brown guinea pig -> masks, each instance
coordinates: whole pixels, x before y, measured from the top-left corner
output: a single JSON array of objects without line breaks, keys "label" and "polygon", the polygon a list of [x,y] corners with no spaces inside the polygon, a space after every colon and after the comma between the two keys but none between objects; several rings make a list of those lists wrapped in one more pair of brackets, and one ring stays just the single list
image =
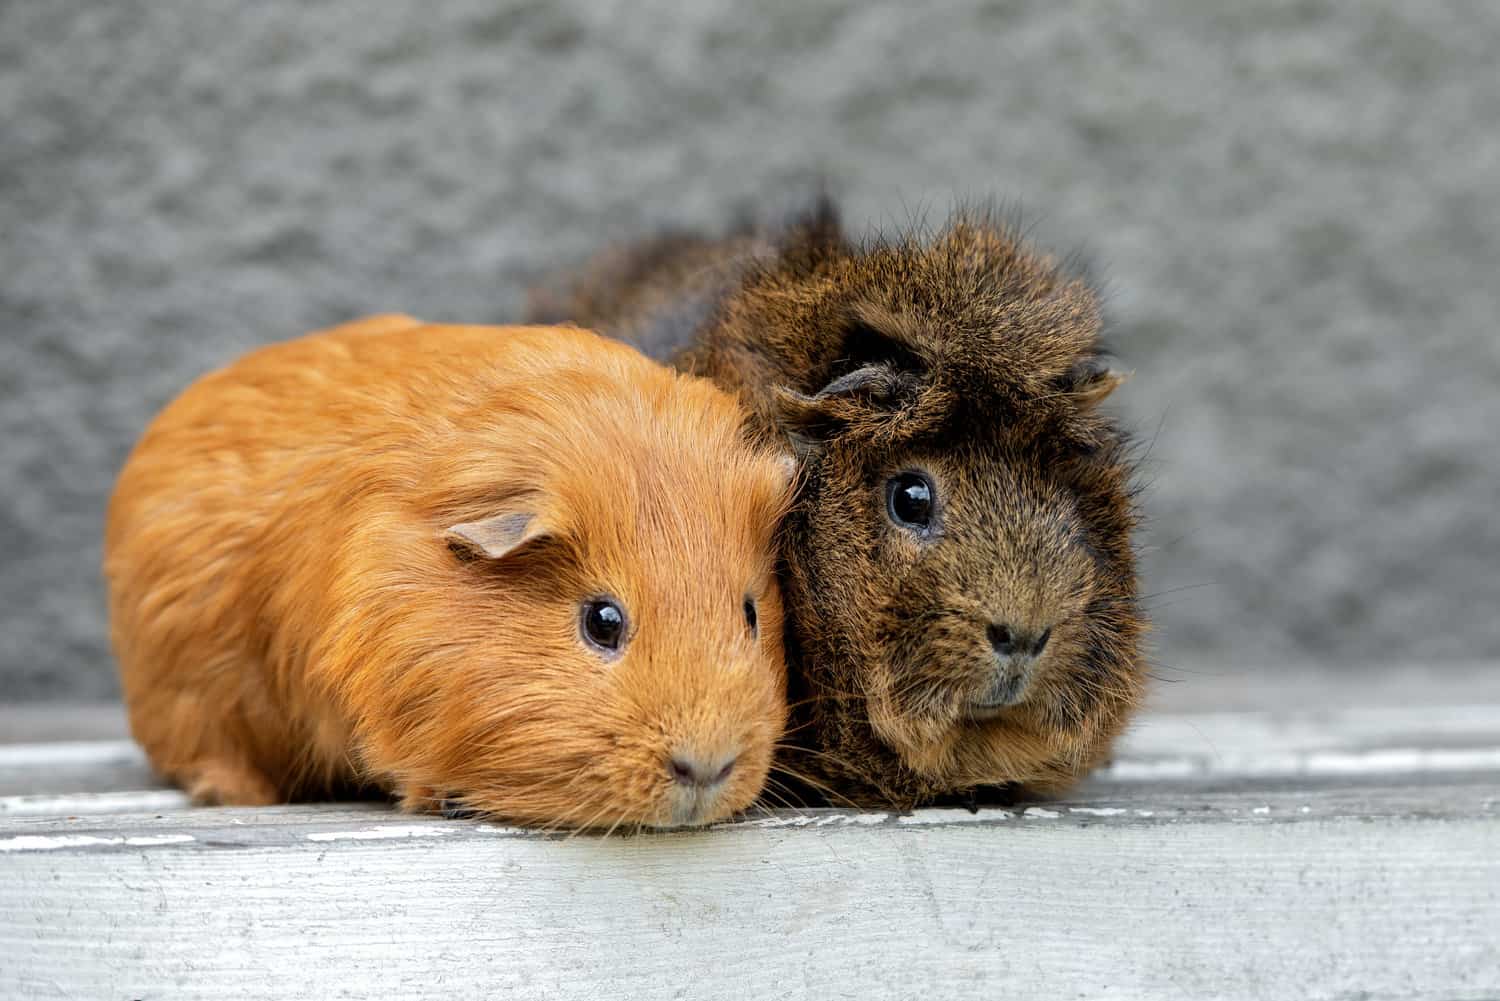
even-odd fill
[{"label": "brown guinea pig", "polygon": [[708,382],[676,374],[625,346],[578,329],[439,326],[380,316],[256,351],[196,382],[154,420],[125,465],[109,508],[104,557],[112,630],[133,732],[157,768],[205,803],[266,804],[352,786],[384,788],[412,810],[447,804],[524,823],[582,828],[705,824],[747,807],[759,794],[786,717],[780,598],[774,575],[774,534],[790,493],[790,459],[749,443],[738,403]]},{"label": "brown guinea pig", "polygon": [[739,392],[766,430],[791,439],[804,467],[804,486],[786,525],[783,552],[796,744],[784,764],[839,803],[914,805],[997,785],[1050,793],[1064,788],[1104,757],[1141,697],[1147,671],[1138,647],[1146,622],[1139,606],[1131,534],[1136,522],[1127,439],[1097,405],[1123,380],[1103,360],[1096,293],[983,213],[961,214],[933,240],[907,238],[856,245],[845,236],[832,206],[827,204],[780,231],[746,227],[720,240],[676,233],[603,253],[580,272],[533,294],[531,318],[578,322],[640,345],[650,354]]}]

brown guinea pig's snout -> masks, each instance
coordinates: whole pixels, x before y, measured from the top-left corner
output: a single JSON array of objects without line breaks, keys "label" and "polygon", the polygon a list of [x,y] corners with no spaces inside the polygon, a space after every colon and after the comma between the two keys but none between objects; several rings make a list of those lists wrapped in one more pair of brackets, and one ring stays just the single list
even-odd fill
[{"label": "brown guinea pig's snout", "polygon": [[1052,625],[1038,627],[1021,625],[1011,622],[990,622],[985,629],[985,635],[994,658],[988,674],[981,677],[978,693],[969,699],[966,709],[971,719],[987,719],[999,714],[1004,709],[1024,702],[1034,687],[1039,663],[1052,635]]}]

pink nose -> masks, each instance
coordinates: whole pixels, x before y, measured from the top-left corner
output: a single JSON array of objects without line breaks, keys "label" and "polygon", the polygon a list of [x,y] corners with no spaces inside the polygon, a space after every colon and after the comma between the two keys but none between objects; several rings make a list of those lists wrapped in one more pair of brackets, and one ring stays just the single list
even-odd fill
[{"label": "pink nose", "polygon": [[669,772],[677,783],[702,789],[712,788],[722,783],[729,777],[737,760],[737,756],[712,760],[690,754],[678,753],[671,758],[669,764]]}]

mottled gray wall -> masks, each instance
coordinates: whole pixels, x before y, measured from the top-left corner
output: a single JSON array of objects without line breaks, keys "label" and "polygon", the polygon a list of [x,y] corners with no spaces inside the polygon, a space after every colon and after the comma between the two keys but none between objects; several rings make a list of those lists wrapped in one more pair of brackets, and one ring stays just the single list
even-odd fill
[{"label": "mottled gray wall", "polygon": [[663,223],[717,224],[737,202],[776,201],[820,174],[845,194],[853,223],[901,224],[921,209],[940,219],[954,197],[994,196],[1023,206],[1045,245],[1086,250],[1108,275],[1124,359],[1138,372],[1119,404],[1155,444],[1151,454],[1149,590],[1157,591],[1160,656],[1185,672],[1242,664],[1500,656],[1500,446],[1500,340],[1500,4],[1367,0],[1359,3],[1169,0],[1076,4],[1033,2],[870,3],[865,0],[245,3],[238,0],[0,1],[0,697],[112,693],[98,572],[100,520],[112,476],[149,415],[196,375],[254,345],[372,311],[400,309],[435,319],[499,321],[515,315],[527,275]]}]

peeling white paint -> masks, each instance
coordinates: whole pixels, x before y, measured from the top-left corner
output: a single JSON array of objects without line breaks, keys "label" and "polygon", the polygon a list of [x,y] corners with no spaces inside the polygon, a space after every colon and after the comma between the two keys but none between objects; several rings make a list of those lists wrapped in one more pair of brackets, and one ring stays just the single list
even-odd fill
[{"label": "peeling white paint", "polygon": [[421,837],[437,837],[454,833],[456,829],[432,826],[420,826],[382,825],[354,831],[319,832],[306,835],[307,840],[317,842],[330,842],[350,840],[388,840]]},{"label": "peeling white paint", "polygon": [[146,812],[183,809],[192,804],[190,798],[178,790],[145,790],[51,796],[0,796],[0,815],[15,816],[68,816],[131,812]]},{"label": "peeling white paint", "polygon": [[157,846],[193,842],[195,837],[185,834],[121,837],[103,837],[91,835],[64,835],[51,837],[31,835],[0,839],[0,852],[45,851],[73,848],[103,846]]},{"label": "peeling white paint", "polygon": [[1125,808],[1107,807],[1069,807],[1069,813],[1093,816],[1108,817],[1125,815],[1130,812]]},{"label": "peeling white paint", "polygon": [[881,824],[886,822],[892,815],[888,813],[861,813],[848,815],[847,819],[851,824],[870,826]]},{"label": "peeling white paint", "polygon": [[533,832],[521,827],[481,823],[474,826],[472,830],[482,833],[496,835],[511,836],[528,834]]},{"label": "peeling white paint", "polygon": [[770,828],[803,827],[812,823],[814,819],[811,815],[801,814],[767,817],[744,821],[729,826],[734,826],[754,828]]},{"label": "peeling white paint", "polygon": [[1500,748],[1389,748],[1361,751],[1312,751],[1301,753],[1260,752],[1119,760],[1099,773],[1101,779],[1124,782],[1144,782],[1212,776],[1274,777],[1289,776],[1333,776],[1487,771],[1500,770]]},{"label": "peeling white paint", "polygon": [[853,825],[872,826],[887,822],[892,815],[886,812],[861,812],[857,813],[837,813],[820,816],[809,814],[793,814],[781,816],[759,817],[713,825],[715,829],[757,828],[849,826]]},{"label": "peeling white paint", "polygon": [[1059,812],[1039,807],[1029,807],[1022,812],[1025,819],[1057,819],[1063,815]]},{"label": "peeling white paint", "polygon": [[1009,820],[1015,816],[1011,811],[1000,809],[984,809],[975,814],[964,808],[935,808],[920,810],[897,818],[898,824],[909,825],[969,824],[998,820]]}]

